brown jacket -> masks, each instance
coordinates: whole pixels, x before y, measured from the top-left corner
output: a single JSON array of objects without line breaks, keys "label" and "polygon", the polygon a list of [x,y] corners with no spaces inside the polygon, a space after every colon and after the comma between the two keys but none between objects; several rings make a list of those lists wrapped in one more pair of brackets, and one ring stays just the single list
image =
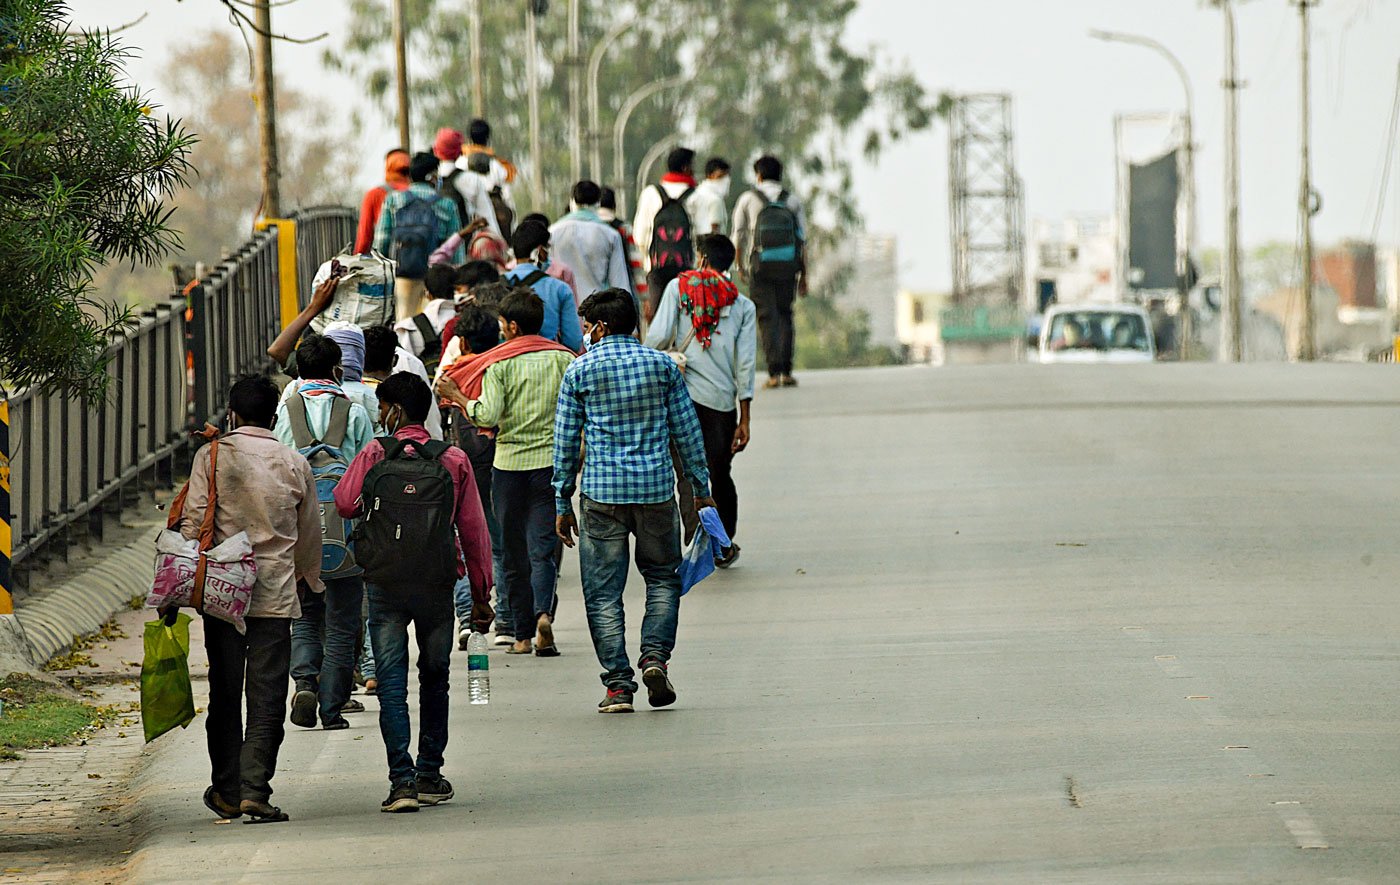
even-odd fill
[{"label": "brown jacket", "polygon": [[[268,429],[243,427],[220,437],[214,545],[241,531],[247,532],[254,552],[258,573],[247,615],[253,617],[297,618],[302,614],[296,588],[298,579],[305,579],[313,590],[320,591],[321,529],[320,510],[310,467],[304,456],[280,443]],[[208,500],[209,446],[205,447],[195,456],[180,530],[186,538],[197,538]]]}]

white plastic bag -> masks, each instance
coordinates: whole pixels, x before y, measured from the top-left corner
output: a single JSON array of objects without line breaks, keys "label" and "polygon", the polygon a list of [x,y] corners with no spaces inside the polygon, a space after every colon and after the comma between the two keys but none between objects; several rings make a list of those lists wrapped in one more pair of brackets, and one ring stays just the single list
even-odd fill
[{"label": "white plastic bag", "polygon": [[333,260],[347,270],[340,280],[331,306],[312,321],[312,328],[319,333],[324,333],[325,328],[333,322],[346,321],[365,329],[375,326],[392,324],[395,318],[395,301],[394,296],[395,262],[376,252],[366,255],[357,255],[343,252],[320,266],[313,280],[312,291],[329,278]]}]

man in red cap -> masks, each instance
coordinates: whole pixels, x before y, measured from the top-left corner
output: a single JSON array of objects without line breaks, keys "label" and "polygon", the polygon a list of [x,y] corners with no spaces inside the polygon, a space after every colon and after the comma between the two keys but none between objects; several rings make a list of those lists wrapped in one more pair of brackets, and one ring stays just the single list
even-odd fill
[{"label": "man in red cap", "polygon": [[441,193],[456,203],[464,226],[477,218],[484,218],[491,230],[499,236],[500,232],[496,215],[489,193],[490,187],[487,178],[468,169],[463,159],[463,134],[446,126],[438,131],[432,150],[439,161],[438,176],[438,186]]},{"label": "man in red cap", "polygon": [[386,153],[385,160],[385,181],[368,190],[363,199],[358,223],[354,249],[355,254],[366,254],[371,250],[376,226],[386,197],[392,191],[406,190],[409,185],[409,174],[410,157],[408,151],[402,148],[395,148]]}]

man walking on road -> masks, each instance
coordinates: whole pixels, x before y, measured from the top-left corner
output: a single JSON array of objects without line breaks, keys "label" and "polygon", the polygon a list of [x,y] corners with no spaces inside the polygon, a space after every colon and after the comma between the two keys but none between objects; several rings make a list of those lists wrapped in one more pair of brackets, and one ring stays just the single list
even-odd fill
[{"label": "man walking on road", "polygon": [[553,529],[552,482],[554,414],[562,379],[574,355],[569,349],[538,335],[544,312],[540,300],[530,289],[516,288],[499,307],[500,329],[506,342],[487,351],[459,373],[446,373],[437,391],[462,409],[467,419],[480,428],[498,428],[492,478],[492,495],[504,549],[503,578],[507,582],[516,641],[507,653],[558,657],[553,630],[558,572]]},{"label": "man walking on road", "polygon": [[[733,242],[721,234],[705,234],[697,239],[699,269],[684,273],[669,285],[643,343],[658,350],[682,352],[686,358],[684,377],[702,432],[713,492],[720,518],[730,539],[736,538],[738,498],[731,470],[733,457],[747,447],[750,437],[750,404],[754,394],[756,346],[755,306],[725,276],[735,257]],[[679,473],[680,509],[686,542],[694,535],[698,521],[689,484]],[[737,561],[740,551],[737,542],[725,550],[716,564],[725,569]]]},{"label": "man walking on road", "polygon": [[[489,536],[467,456],[460,450],[430,439],[423,424],[433,397],[428,385],[412,374],[397,373],[379,385],[380,421],[393,440],[375,440],[356,458],[335,490],[335,507],[345,519],[366,514],[366,496],[373,502],[361,531],[359,549],[372,581],[368,587],[370,632],[377,673],[381,733],[386,747],[391,792],[381,805],[382,812],[409,812],[453,798],[453,785],[441,775],[448,738],[450,661],[454,629],[453,579],[464,573],[471,579],[474,628],[483,632],[490,626],[491,554]],[[417,640],[420,714],[417,760],[409,753],[411,726],[408,707],[408,627],[411,622]]]},{"label": "man walking on road", "polygon": [[383,182],[367,191],[362,201],[354,247],[355,254],[367,254],[372,247],[375,230],[386,198],[390,192],[406,190],[409,186],[410,154],[402,148],[394,148],[387,153],[385,159],[385,177]]},{"label": "man walking on road", "polygon": [[705,164],[705,179],[699,183],[692,204],[692,219],[697,239],[703,235],[713,233],[726,233],[730,218],[727,202],[730,186],[731,166],[724,158],[712,157]]},{"label": "man walking on road", "polygon": [[[591,295],[581,306],[589,350],[569,367],[560,389],[554,432],[554,479],[557,535],[570,548],[578,537],[585,607],[606,693],[598,708],[601,713],[631,712],[637,686],[625,646],[623,595],[629,569],[629,535],[636,538],[635,560],[647,586],[639,664],[651,707],[668,706],[677,699],[667,671],[676,640],[681,586],[677,572],[681,558],[671,447],[675,445],[699,506],[712,506],[702,433],[680,370],[667,355],[643,346],[634,336],[638,317],[629,291],[618,288]],[[582,479],[582,530],[572,502],[584,445],[587,452]]]},{"label": "man walking on road", "polygon": [[[252,543],[258,573],[246,616],[246,633],[240,634],[230,623],[207,615],[202,619],[209,662],[209,696],[206,729],[213,784],[204,793],[204,804],[222,819],[235,819],[246,813],[257,821],[284,821],[288,817],[269,802],[279,749],[285,735],[283,721],[288,682],[292,620],[302,615],[299,596],[320,597],[321,530],[315,486],[307,460],[278,443],[271,431],[278,404],[278,390],[266,376],[240,379],[230,390],[228,408],[232,430],[219,440],[217,503],[214,524],[215,544],[246,530]],[[180,529],[185,538],[197,539],[209,500],[211,450],[207,446],[195,455]],[[242,713],[245,698],[248,712],[245,731]]]},{"label": "man walking on road", "polygon": [[667,170],[660,182],[639,194],[633,230],[647,270],[647,301],[643,303],[643,315],[649,323],[664,290],[680,273],[693,267],[694,238],[698,229],[694,222],[698,186],[693,169],[695,152],[687,148],[676,148],[667,157]]},{"label": "man walking on road", "polygon": [[[431,182],[437,171],[438,161],[431,153],[418,153],[412,159],[409,170],[411,183],[406,190],[387,194],[376,226],[373,249],[397,261],[395,285],[396,320],[407,320],[422,311],[424,299],[424,281],[432,254],[445,241],[464,226],[454,202],[439,195]],[[459,247],[451,257],[451,263],[458,264],[464,260],[464,251]]]},{"label": "man walking on road", "polygon": [[[334,730],[349,727],[342,712],[360,712],[365,708],[357,701],[352,701],[351,694],[364,586],[358,569],[349,569],[341,576],[324,576],[325,592],[306,597],[292,629],[291,675],[297,686],[291,706],[291,722],[302,728],[315,728],[319,716],[323,729]],[[338,342],[324,335],[308,338],[296,352],[297,367],[302,376],[295,391],[278,405],[273,433],[281,444],[315,458],[314,473],[347,464],[374,439],[373,421],[362,406],[349,400],[340,384],[342,355]],[[322,515],[322,527],[338,517],[329,512]]]},{"label": "man walking on road", "polygon": [[575,185],[571,198],[576,209],[550,227],[552,252],[572,268],[576,276],[576,290],[584,297],[610,287],[630,289],[631,279],[627,264],[625,245],[614,230],[597,213],[601,197],[601,188],[595,182],[584,180]]},{"label": "man walking on road", "polygon": [[503,277],[510,284],[531,288],[543,303],[543,322],[538,334],[547,339],[561,343],[576,354],[582,350],[582,335],[573,290],[565,283],[549,275],[546,270],[549,260],[550,229],[533,222],[524,222],[514,233],[512,247],[518,264]]},{"label": "man walking on road", "polygon": [[745,193],[736,201],[733,224],[739,280],[747,285],[757,308],[757,316],[769,377],[765,385],[769,388],[797,386],[792,371],[794,341],[793,304],[796,297],[807,293],[805,242],[806,220],[800,200],[782,186],[783,164],[773,156],[763,156],[754,164],[757,187]]}]

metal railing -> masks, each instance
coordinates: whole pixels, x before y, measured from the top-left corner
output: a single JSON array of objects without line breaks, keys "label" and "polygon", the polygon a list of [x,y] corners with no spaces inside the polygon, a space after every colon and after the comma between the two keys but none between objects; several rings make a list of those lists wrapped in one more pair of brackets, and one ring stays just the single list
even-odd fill
[{"label": "metal railing", "polygon": [[[273,230],[257,234],[188,291],[188,297],[175,298],[145,311],[134,326],[113,338],[108,348],[110,393],[102,404],[92,407],[64,395],[27,389],[10,394],[11,432],[10,438],[12,559],[17,564],[85,518],[99,528],[105,504],[143,481],[173,482],[174,458],[190,446],[188,430],[221,420],[228,388],[238,375],[272,369],[265,350],[280,330],[277,236]],[[304,299],[317,266],[352,240],[355,214],[351,209],[319,208],[292,216],[298,223],[299,292]]]}]

